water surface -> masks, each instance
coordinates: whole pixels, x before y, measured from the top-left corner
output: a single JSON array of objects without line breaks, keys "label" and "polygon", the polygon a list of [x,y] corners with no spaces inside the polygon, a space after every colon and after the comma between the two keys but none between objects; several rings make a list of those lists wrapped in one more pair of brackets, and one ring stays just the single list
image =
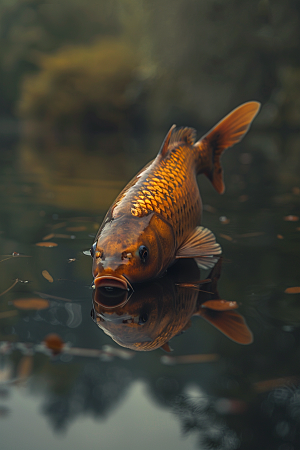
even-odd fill
[{"label": "water surface", "polygon": [[[279,181],[280,165],[264,156],[257,145],[269,137],[254,133],[224,156],[226,194],[220,197],[205,179],[200,180],[204,209],[203,224],[214,232],[223,249],[223,262],[218,286],[219,298],[239,303],[238,313],[242,315],[253,335],[253,343],[245,345],[234,342],[201,317],[193,317],[191,327],[169,342],[174,351],[170,357],[159,349],[149,352],[135,352],[121,348],[95,324],[90,315],[92,307],[91,259],[82,252],[89,249],[106,210],[127,181],[156,154],[162,135],[125,140],[122,150],[108,151],[96,151],[85,152],[76,145],[62,148],[58,143],[48,147],[15,137],[2,138],[0,180],[0,245],[1,251],[0,314],[0,416],[2,449],[86,449],[140,448],[193,449],[262,449],[297,450],[300,440],[300,345],[300,294],[285,293],[285,289],[299,286],[300,223],[298,219],[300,194],[299,179],[292,185]],[[57,333],[69,349],[54,356],[41,343],[49,333]],[[211,362],[200,362],[199,355],[217,355]],[[58,244],[50,247],[36,245],[48,242]],[[195,355],[187,361],[176,357]],[[116,148],[109,139],[106,148]],[[143,152],[137,151],[142,144]]]}]

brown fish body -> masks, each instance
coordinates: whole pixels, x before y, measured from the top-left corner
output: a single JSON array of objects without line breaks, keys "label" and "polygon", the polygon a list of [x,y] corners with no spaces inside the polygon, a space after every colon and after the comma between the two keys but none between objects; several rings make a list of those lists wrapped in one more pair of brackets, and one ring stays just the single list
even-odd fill
[{"label": "brown fish body", "polygon": [[125,187],[109,210],[97,234],[95,242],[91,250],[93,258],[93,272],[96,286],[127,288],[128,284],[145,281],[160,276],[178,258],[197,258],[201,267],[209,268],[214,265],[221,250],[210,231],[201,227],[202,204],[196,178],[199,173],[204,173],[212,182],[217,191],[222,193],[224,189],[220,157],[224,150],[240,140],[247,131],[259,108],[258,102],[249,102],[236,109],[199,141],[195,142],[195,130],[188,128],[176,129],[174,125],[168,133],[157,157],[151,162]]}]

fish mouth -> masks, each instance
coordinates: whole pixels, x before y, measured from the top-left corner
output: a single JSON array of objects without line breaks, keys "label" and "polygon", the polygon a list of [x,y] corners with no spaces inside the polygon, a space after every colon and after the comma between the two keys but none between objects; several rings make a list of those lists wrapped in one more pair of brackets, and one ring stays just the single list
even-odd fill
[{"label": "fish mouth", "polygon": [[105,275],[107,276],[102,276],[94,278],[94,283],[96,288],[102,287],[107,288],[108,291],[113,288],[115,288],[122,289],[127,291],[128,289],[128,285],[127,280],[123,277],[117,277],[111,276]]},{"label": "fish mouth", "polygon": [[125,278],[122,277],[106,276],[95,277],[94,282],[95,287],[94,296],[94,301],[101,306],[105,308],[114,308],[125,305],[130,297],[128,284]]}]

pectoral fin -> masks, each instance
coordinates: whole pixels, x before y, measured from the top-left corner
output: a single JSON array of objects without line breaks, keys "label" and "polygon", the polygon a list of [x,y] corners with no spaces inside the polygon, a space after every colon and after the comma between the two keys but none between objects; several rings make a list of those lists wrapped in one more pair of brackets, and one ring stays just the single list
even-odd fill
[{"label": "pectoral fin", "polygon": [[215,265],[218,260],[218,257],[222,252],[220,245],[216,241],[214,234],[206,228],[200,226],[195,228],[195,229],[182,244],[177,251],[176,258],[195,258],[197,263],[199,267],[203,269],[207,269],[211,268]]},{"label": "pectoral fin", "polygon": [[169,353],[173,351],[173,350],[170,346],[168,342],[167,342],[160,347],[160,348],[166,352]]},{"label": "pectoral fin", "polygon": [[196,313],[202,317],[229,338],[237,343],[247,345],[253,343],[253,336],[251,331],[248,327],[242,315],[241,315],[235,311],[214,311],[204,308]]}]

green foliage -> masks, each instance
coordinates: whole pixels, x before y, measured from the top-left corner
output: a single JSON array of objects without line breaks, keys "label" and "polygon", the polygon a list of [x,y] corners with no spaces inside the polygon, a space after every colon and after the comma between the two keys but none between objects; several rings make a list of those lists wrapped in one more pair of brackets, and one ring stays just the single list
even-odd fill
[{"label": "green foliage", "polygon": [[14,102],[19,99],[21,83],[24,74],[32,73],[39,69],[39,60],[38,55],[41,53],[45,54],[55,51],[64,45],[89,44],[97,37],[106,36],[115,36],[121,32],[121,27],[117,15],[113,11],[118,0],[112,0],[108,2],[101,0],[84,2],[80,0],[55,0],[50,3],[46,3],[41,0],[8,0],[0,2],[0,95],[1,99],[0,108],[0,113],[14,113]]},{"label": "green foliage", "polygon": [[39,72],[25,77],[22,88],[22,94],[19,106],[19,111],[22,117],[44,120],[54,124],[63,121],[82,120],[85,114],[91,113],[102,119],[116,126],[125,119],[125,115],[135,102],[139,91],[140,84],[138,80],[138,56],[127,43],[117,38],[105,38],[89,46],[83,45],[67,46],[50,55],[41,55],[39,59]]}]

